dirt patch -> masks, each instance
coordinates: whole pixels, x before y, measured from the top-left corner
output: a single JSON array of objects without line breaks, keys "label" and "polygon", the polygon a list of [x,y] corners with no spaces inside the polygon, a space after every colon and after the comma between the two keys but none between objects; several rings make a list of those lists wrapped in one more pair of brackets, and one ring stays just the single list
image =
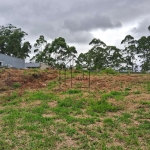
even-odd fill
[{"label": "dirt patch", "polygon": [[55,113],[51,112],[47,113],[46,113],[42,115],[44,118],[48,118],[55,117],[57,115]]},{"label": "dirt patch", "polygon": [[51,101],[53,102],[48,102],[49,107],[53,108],[57,106],[57,101]]},{"label": "dirt patch", "polygon": [[73,148],[77,148],[78,147],[75,140],[74,140],[70,137],[66,136],[66,134],[63,134],[62,136],[64,139],[62,143],[58,143],[56,149],[58,150],[62,149],[65,144],[65,147],[70,148],[75,147]]},{"label": "dirt patch", "polygon": [[28,70],[10,69],[4,69],[0,74],[0,87],[3,87],[2,90],[5,91],[11,90],[16,88],[23,89],[28,89],[28,88],[32,89],[36,89],[41,88],[47,86],[47,83],[52,80],[56,78],[57,78],[57,71],[55,70],[46,70],[46,71],[30,69]]},{"label": "dirt patch", "polygon": [[[81,90],[90,89],[92,91],[99,90],[108,91],[108,92],[113,90],[114,91],[121,91],[127,88],[130,88],[137,85],[139,86],[139,85],[147,82],[150,81],[150,75],[146,74],[145,75],[137,74],[129,74],[131,75],[125,74],[121,74],[119,75],[105,75],[99,76],[95,75],[91,75],[90,80],[90,88],[89,85],[89,79],[83,80],[78,80],[78,78],[76,77],[72,79],[72,88],[80,88]],[[60,87],[66,90],[71,87],[71,80],[69,79],[67,79],[66,83],[62,83]],[[136,89],[140,91],[142,87],[138,89]],[[135,88],[134,90],[136,90]]]},{"label": "dirt patch", "polygon": [[30,102],[24,102],[20,103],[20,106],[18,107],[22,108],[33,107],[39,106],[41,103],[41,101],[39,100],[34,101],[29,103]]},{"label": "dirt patch", "polygon": [[142,101],[146,101],[150,100],[150,94],[142,93],[143,94],[138,94],[126,96],[125,99],[127,101],[134,101],[138,102]]},{"label": "dirt patch", "polygon": [[[113,90],[114,91],[121,91],[126,89],[127,88],[134,88],[130,90],[132,91],[131,92],[137,91],[135,90],[141,91],[142,88],[142,92],[145,90],[144,87],[138,85],[140,85],[149,81],[150,81],[150,75],[146,74],[143,75],[139,74],[129,74],[131,75],[125,74],[121,74],[117,75],[91,75],[90,80],[90,87],[89,84],[89,80],[87,77],[84,79],[79,80],[78,76],[74,77],[71,83],[70,74],[65,81],[63,76],[57,87],[54,88],[58,89],[54,92],[58,93],[70,89],[71,87],[80,89],[83,91],[87,91],[88,88],[91,91],[104,91],[108,92]],[[20,94],[21,96],[26,89],[31,90],[36,89],[43,88],[47,87],[49,82],[55,79],[57,79],[58,75],[58,71],[56,70],[48,70],[44,71],[31,69],[27,70],[7,69],[4,70],[4,71],[0,73],[0,87],[2,87],[0,93],[4,93],[5,91],[16,90],[16,88],[20,90]],[[136,89],[136,84],[138,87],[138,89]]]}]

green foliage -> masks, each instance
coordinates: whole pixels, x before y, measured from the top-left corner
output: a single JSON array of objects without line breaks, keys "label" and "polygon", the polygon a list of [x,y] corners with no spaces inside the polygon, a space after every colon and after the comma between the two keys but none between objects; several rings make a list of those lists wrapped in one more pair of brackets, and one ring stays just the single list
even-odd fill
[{"label": "green foliage", "polygon": [[150,83],[147,84],[147,89],[150,94]]},{"label": "green foliage", "polygon": [[114,128],[112,127],[117,127],[117,125],[114,120],[110,118],[108,118],[104,119],[103,123],[104,121],[104,126]]},{"label": "green foliage", "polygon": [[131,123],[132,115],[128,113],[123,113],[122,116],[121,115],[118,119],[118,121],[128,124]]},{"label": "green foliage", "polygon": [[95,123],[95,119],[93,118],[88,118],[90,117],[86,118],[79,118],[78,120],[81,125],[87,125],[94,124]]},{"label": "green foliage", "polygon": [[35,60],[37,62],[42,62],[46,64],[50,65],[54,67],[62,68],[67,66],[65,64],[67,59],[71,59],[74,58],[77,52],[75,47],[73,46],[68,46],[64,38],[60,37],[55,39],[52,43],[47,43],[47,41],[45,40],[43,35],[41,35],[34,45],[35,48],[37,48],[33,51],[37,54],[30,60]]},{"label": "green foliage", "polygon": [[19,97],[17,92],[12,92],[10,96],[6,96],[5,98],[8,102],[9,101],[13,100]]},{"label": "green foliage", "polygon": [[13,86],[13,88],[18,88],[22,85],[19,83],[14,83]]},{"label": "green foliage", "polygon": [[138,90],[133,93],[135,94],[140,94],[142,93]]},{"label": "green foliage", "polygon": [[107,46],[104,42],[99,39],[95,39],[95,37],[89,44],[94,46],[86,53],[85,54],[81,53],[77,59],[76,64],[76,68],[80,69],[85,67],[89,67],[94,70],[99,69],[108,68],[106,67],[119,69],[121,66],[122,59],[121,50],[114,46]]},{"label": "green foliage", "polygon": [[0,53],[24,59],[25,58],[30,56],[28,55],[30,52],[31,46],[29,42],[27,41],[23,42],[24,38],[27,34],[28,33],[26,33],[19,28],[17,28],[14,26],[10,24],[6,25],[8,26],[0,26]]},{"label": "green foliage", "polygon": [[145,130],[149,130],[150,132],[150,121],[145,121],[139,125],[139,128]]},{"label": "green foliage", "polygon": [[6,70],[4,68],[0,68],[0,73],[2,73]]},{"label": "green foliage", "polygon": [[117,100],[123,100],[124,96],[128,95],[128,94],[125,90],[125,92],[116,91],[112,91],[109,93],[102,94],[101,99],[102,100],[107,100],[109,98],[113,98]]},{"label": "green foliage", "polygon": [[45,93],[41,91],[35,91],[37,92],[33,92],[28,95],[28,99],[26,100],[42,100],[47,101],[53,99],[54,100],[58,98],[53,94],[51,93]]},{"label": "green foliage", "polygon": [[143,36],[138,40],[137,44],[137,48],[140,59],[141,57],[141,61],[142,65],[141,63],[142,71],[149,71],[150,69],[150,62],[149,64],[150,58],[150,50],[149,52],[150,46],[150,36],[147,37]]},{"label": "green foliage", "polygon": [[100,113],[112,112],[115,112],[121,109],[117,106],[114,106],[106,101],[104,100],[100,100],[100,101],[93,103],[90,107],[88,111],[88,113],[92,114],[91,113],[93,112]]},{"label": "green foliage", "polygon": [[48,89],[51,89],[57,86],[58,84],[58,82],[56,81],[52,81],[48,83]]},{"label": "green foliage", "polygon": [[58,107],[70,107],[75,110],[81,108],[85,107],[84,106],[84,101],[86,100],[83,99],[79,100],[75,100],[74,98],[67,97],[69,98],[65,98],[65,99],[58,102]]},{"label": "green foliage", "polygon": [[6,141],[0,140],[0,146],[1,144],[0,149],[1,150],[5,150],[5,149],[9,150],[13,149],[12,148]]},{"label": "green foliage", "polygon": [[72,137],[76,132],[77,131],[73,128],[67,127],[65,130],[67,134],[67,136],[68,136]]},{"label": "green foliage", "polygon": [[81,90],[75,89],[71,89],[67,91],[69,94],[76,94],[81,93]]},{"label": "green foliage", "polygon": [[150,105],[150,101],[141,101],[140,103],[143,105]]}]

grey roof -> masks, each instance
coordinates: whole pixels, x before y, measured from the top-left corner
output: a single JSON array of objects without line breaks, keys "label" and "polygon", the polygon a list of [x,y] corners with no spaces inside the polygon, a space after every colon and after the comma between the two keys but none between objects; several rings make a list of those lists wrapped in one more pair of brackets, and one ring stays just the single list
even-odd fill
[{"label": "grey roof", "polygon": [[25,63],[25,67],[28,68],[39,68],[40,67],[40,63]]}]

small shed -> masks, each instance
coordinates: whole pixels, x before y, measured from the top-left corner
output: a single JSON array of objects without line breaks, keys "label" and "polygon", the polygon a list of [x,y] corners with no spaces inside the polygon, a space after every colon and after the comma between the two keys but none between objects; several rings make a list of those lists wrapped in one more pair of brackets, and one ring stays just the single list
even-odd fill
[{"label": "small shed", "polygon": [[43,70],[51,67],[43,63],[35,63],[29,62],[31,63],[25,63],[25,68],[41,68],[39,69]]},{"label": "small shed", "polygon": [[25,60],[23,59],[10,56],[4,54],[0,54],[0,67],[6,67],[11,68],[24,69],[25,67]]},{"label": "small shed", "polygon": [[25,63],[25,68],[40,68],[40,63],[35,63],[29,62],[31,63]]}]

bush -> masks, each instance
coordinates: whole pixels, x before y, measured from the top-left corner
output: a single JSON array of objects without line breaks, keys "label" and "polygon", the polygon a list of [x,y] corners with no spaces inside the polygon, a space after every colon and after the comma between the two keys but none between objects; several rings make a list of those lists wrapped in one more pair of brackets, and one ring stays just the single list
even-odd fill
[{"label": "bush", "polygon": [[14,83],[13,86],[15,88],[19,88],[21,86],[20,83]]}]

